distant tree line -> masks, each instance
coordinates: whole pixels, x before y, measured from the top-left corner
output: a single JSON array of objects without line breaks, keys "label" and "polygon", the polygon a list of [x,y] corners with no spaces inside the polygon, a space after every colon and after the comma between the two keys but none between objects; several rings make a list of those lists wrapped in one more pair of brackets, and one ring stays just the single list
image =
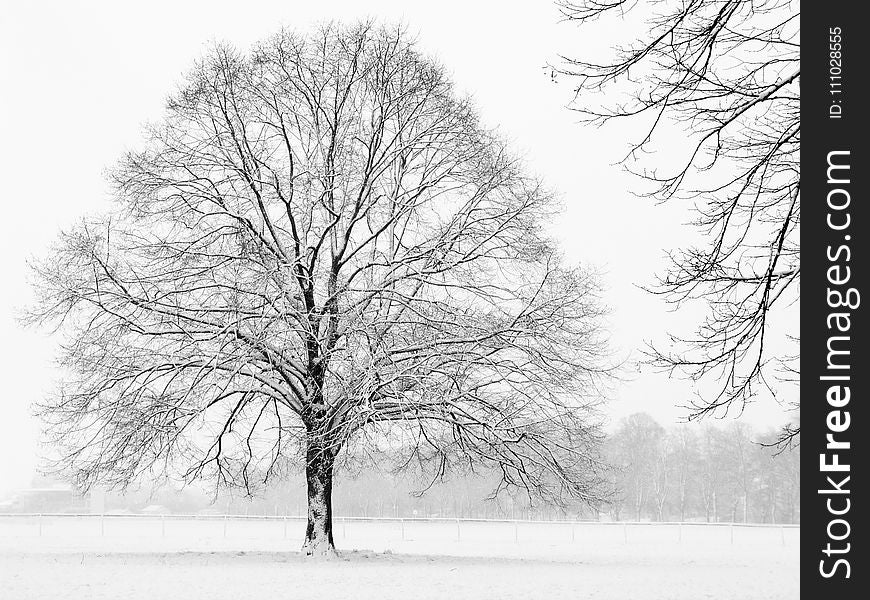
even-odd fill
[{"label": "distant tree line", "polygon": [[[499,473],[471,466],[440,478],[426,489],[416,475],[398,470],[385,452],[379,465],[339,473],[333,495],[336,515],[343,517],[395,518],[450,518],[547,520],[576,519],[587,520],[800,523],[800,447],[780,452],[767,444],[779,434],[778,429],[761,432],[741,422],[676,425],[666,429],[647,413],[637,413],[623,419],[604,442],[605,459],[609,462],[610,502],[591,507],[578,501],[559,505],[517,493],[490,498]],[[180,491],[168,486],[149,491],[147,485],[124,494],[110,493],[105,507],[110,510],[128,509],[137,512],[147,505],[158,504],[177,514],[210,511],[233,514],[304,516],[307,502],[303,472],[288,466],[288,476],[273,482],[256,497],[224,490],[217,493],[191,485]]]},{"label": "distant tree line", "polygon": [[[419,484],[413,477],[386,469],[378,470],[368,469],[354,474],[344,473],[337,476],[334,491],[334,510],[337,517],[382,518],[445,518],[547,520],[595,520],[599,513],[581,502],[575,502],[559,506],[551,502],[531,502],[528,497],[520,494],[507,494],[491,499],[493,485],[498,482],[498,474],[493,472],[453,474],[434,484],[423,493]],[[222,489],[216,496],[213,490],[190,486],[180,489],[165,485],[154,490],[147,485],[123,493],[109,492],[106,503],[107,511],[140,513],[147,506],[157,506],[174,514],[210,514],[304,516],[307,508],[304,474],[297,472],[273,482],[258,495],[253,496]]]},{"label": "distant tree line", "polygon": [[[723,422],[679,425],[666,428],[645,412],[625,417],[604,441],[605,456],[610,465],[611,502],[592,507],[576,502],[559,505],[532,499],[523,494],[508,494],[489,499],[499,474],[474,467],[449,474],[424,490],[417,476],[394,469],[395,462],[384,460],[377,466],[342,472],[337,478],[334,497],[336,515],[344,517],[395,518],[472,518],[549,520],[572,519],[607,519],[627,521],[669,521],[793,523],[800,522],[800,447],[781,452],[767,444],[779,434],[778,429],[761,432],[742,422]],[[290,472],[283,480],[273,482],[257,498],[222,494],[217,498],[205,492],[164,492],[150,498],[141,498],[139,505],[158,502],[176,512],[194,512],[208,507],[233,514],[302,515],[306,509],[303,473]],[[125,503],[119,497],[112,506]]]},{"label": "distant tree line", "polygon": [[613,466],[612,481],[615,492],[608,509],[613,520],[628,520],[784,523],[797,523],[800,519],[800,447],[780,453],[768,444],[777,439],[778,431],[759,432],[742,422],[730,422],[722,426],[708,424],[702,428],[689,425],[664,428],[647,413],[636,413],[622,420],[606,443],[606,455]]}]

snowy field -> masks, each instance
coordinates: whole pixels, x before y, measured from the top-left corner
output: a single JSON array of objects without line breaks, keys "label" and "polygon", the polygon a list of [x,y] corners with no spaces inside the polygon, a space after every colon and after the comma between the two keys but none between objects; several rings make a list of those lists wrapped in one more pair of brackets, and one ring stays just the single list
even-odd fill
[{"label": "snowy field", "polygon": [[299,519],[93,517],[31,517],[0,517],[0,596],[3,600],[34,599],[257,599],[331,598],[388,599],[470,598],[643,599],[798,599],[798,562],[799,528],[659,524],[381,521],[337,520],[334,537],[343,557],[333,561],[305,561],[295,552],[301,545],[304,523]]}]

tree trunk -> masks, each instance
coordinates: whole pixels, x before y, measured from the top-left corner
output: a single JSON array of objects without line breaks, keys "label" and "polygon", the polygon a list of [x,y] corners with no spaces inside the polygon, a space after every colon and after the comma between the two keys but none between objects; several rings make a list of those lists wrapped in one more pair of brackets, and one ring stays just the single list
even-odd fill
[{"label": "tree trunk", "polygon": [[718,504],[717,495],[714,489],[712,498],[713,506],[713,518],[714,522],[719,522],[719,517]]},{"label": "tree trunk", "polygon": [[333,469],[335,457],[333,451],[318,444],[310,443],[307,453],[306,471],[308,504],[307,523],[305,539],[302,549],[303,555],[332,557],[337,555],[334,544],[332,528],[332,495]]}]

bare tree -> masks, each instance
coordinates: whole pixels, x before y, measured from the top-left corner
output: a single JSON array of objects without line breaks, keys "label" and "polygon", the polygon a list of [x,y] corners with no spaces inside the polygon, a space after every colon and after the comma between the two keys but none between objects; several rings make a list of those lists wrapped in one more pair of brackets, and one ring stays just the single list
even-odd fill
[{"label": "bare tree", "polygon": [[[705,237],[696,245],[671,253],[673,267],[661,279],[656,291],[675,304],[700,300],[707,309],[693,336],[672,336],[668,344],[653,348],[652,362],[669,370],[681,372],[697,382],[711,380],[711,389],[689,407],[692,418],[711,413],[723,415],[731,408],[741,409],[761,390],[775,392],[770,376],[777,362],[786,374],[794,369],[798,359],[769,337],[778,315],[781,338],[793,333],[790,319],[783,326],[781,317],[797,299],[800,273],[799,252],[800,193],[799,178],[800,121],[799,116],[799,2],[795,0],[658,0],[641,4],[633,0],[587,0],[559,3],[566,18],[588,31],[597,26],[630,35],[645,23],[645,32],[636,40],[614,49],[615,55],[604,58],[568,59],[563,72],[579,80],[575,108],[593,124],[629,118],[642,130],[623,163],[651,183],[650,194],[661,200],[680,199],[691,203],[697,215],[694,223]],[[799,441],[799,425],[784,428],[780,444]]]},{"label": "bare tree", "polygon": [[726,469],[730,463],[731,457],[726,450],[725,436],[722,431],[707,424],[703,430],[701,436],[700,488],[706,522],[718,522],[720,518],[720,508],[722,504],[722,492],[724,485]]},{"label": "bare tree", "polygon": [[667,487],[667,478],[660,466],[665,431],[648,413],[635,413],[621,420],[619,427],[614,433],[609,444],[610,458],[616,470],[615,487],[620,495],[628,502],[633,510],[633,516],[636,521],[640,521],[645,509],[650,508],[655,516],[660,517]]},{"label": "bare tree", "polygon": [[668,436],[670,452],[669,461],[675,479],[676,505],[680,521],[685,521],[688,510],[693,497],[693,485],[699,477],[699,469],[701,462],[701,456],[697,436],[688,426],[682,425],[668,432]]},{"label": "bare tree", "polygon": [[767,456],[773,455],[769,468],[758,469],[759,481],[761,485],[759,503],[764,503],[762,519],[771,523],[794,522],[796,518],[796,510],[799,506],[800,484],[800,452],[798,448],[790,452],[773,451],[768,447],[774,445],[777,435],[775,431],[770,431],[759,441],[762,447],[759,451],[762,455]]},{"label": "bare tree", "polygon": [[751,440],[752,433],[748,426],[739,422],[733,422],[723,432],[726,445],[726,452],[731,461],[719,461],[722,466],[728,465],[727,473],[730,479],[729,486],[733,494],[732,513],[732,521],[736,523],[738,507],[742,514],[740,518],[744,523],[749,521],[751,498],[752,492],[757,486],[757,471],[759,446]]},{"label": "bare tree", "polygon": [[673,450],[670,437],[665,431],[661,430],[659,439],[654,447],[650,465],[651,471],[651,487],[654,519],[658,521],[664,521],[665,506],[672,492],[673,484],[671,476]]},{"label": "bare tree", "polygon": [[165,120],[149,129],[145,149],[126,155],[112,174],[118,207],[105,219],[90,219],[62,235],[47,259],[34,266],[39,301],[28,314],[30,322],[59,326],[65,333],[62,360],[65,377],[59,393],[40,407],[53,440],[65,449],[60,460],[86,485],[96,481],[122,486],[146,473],[214,481],[250,491],[279,472],[287,457],[304,456],[308,494],[308,522],[303,551],[309,554],[333,554],[331,485],[339,456],[355,461],[388,449],[434,479],[456,464],[481,464],[501,474],[496,492],[519,489],[554,502],[569,498],[592,502],[600,500],[596,382],[603,373],[596,281],[590,272],[565,266],[540,226],[554,208],[552,194],[524,172],[499,139],[479,125],[469,99],[457,97],[442,67],[420,55],[401,30],[364,25],[326,25],[309,37],[283,31],[247,54],[219,45],[195,66],[168,104]]}]

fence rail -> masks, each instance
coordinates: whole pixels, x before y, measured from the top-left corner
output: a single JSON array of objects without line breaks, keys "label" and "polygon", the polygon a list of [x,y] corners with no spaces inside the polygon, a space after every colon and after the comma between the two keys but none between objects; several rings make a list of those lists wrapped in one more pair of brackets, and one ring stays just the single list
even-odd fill
[{"label": "fence rail", "polygon": [[[577,520],[562,519],[556,520],[502,519],[467,517],[380,517],[334,516],[333,521],[359,522],[410,523],[416,522],[447,523],[501,523],[505,524],[518,523],[524,524],[617,526],[621,525],[638,526],[681,526],[767,528],[779,528],[800,529],[800,524],[786,523],[782,524],[760,523],[689,521],[621,521]],[[0,513],[0,518],[77,518],[142,519],[205,520],[247,520],[262,521],[307,520],[305,515],[259,515],[237,514],[207,514],[157,513],[153,514],[135,513],[67,513],[46,512],[44,513]]]},{"label": "fence rail", "polygon": [[[372,542],[385,548],[413,542],[417,544],[466,542],[474,544],[513,543],[574,545],[581,542],[604,545],[638,545],[673,544],[702,546],[708,544],[727,546],[738,544],[796,546],[800,525],[786,524],[627,521],[557,520],[544,521],[512,519],[423,517],[340,517],[334,517],[334,536],[352,546]],[[0,513],[0,539],[32,541],[38,544],[97,543],[101,540],[150,540],[159,545],[159,540],[205,545],[209,543],[247,540],[250,546],[301,537],[306,516],[297,515],[83,513]]]}]

